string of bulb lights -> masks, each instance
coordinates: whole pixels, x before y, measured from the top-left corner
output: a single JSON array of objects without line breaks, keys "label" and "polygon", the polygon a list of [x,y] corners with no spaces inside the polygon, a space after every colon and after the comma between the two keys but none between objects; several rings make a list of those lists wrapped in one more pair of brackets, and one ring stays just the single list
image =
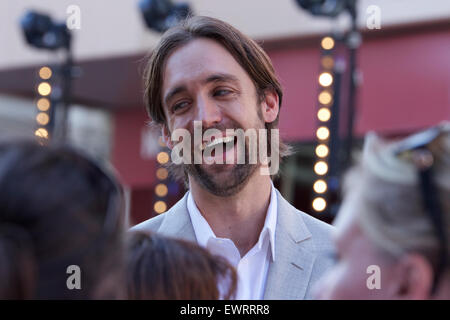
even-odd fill
[{"label": "string of bulb lights", "polygon": [[327,208],[327,200],[326,193],[328,189],[328,185],[326,177],[329,169],[328,161],[330,152],[329,146],[330,134],[330,120],[332,116],[332,111],[331,107],[333,103],[333,89],[332,87],[334,79],[333,73],[334,61],[332,51],[335,46],[335,40],[330,36],[326,36],[321,41],[322,56],[321,59],[321,72],[318,78],[319,86],[317,119],[319,124],[316,133],[317,143],[315,149],[315,158],[314,171],[317,177],[313,185],[314,194],[312,204],[313,211],[322,212]]},{"label": "string of bulb lights", "polygon": [[[157,154],[156,159],[160,167],[156,171],[156,177],[158,182],[157,183],[154,190],[156,196],[154,206],[154,213],[159,214],[164,213],[167,209],[166,199],[168,192],[168,187],[165,182],[168,177],[168,170],[162,166],[169,162],[169,155],[166,151],[162,150]],[[166,147],[161,137],[159,137],[158,142],[161,149]]]},{"label": "string of bulb lights", "polygon": [[38,73],[41,81],[37,87],[37,91],[39,96],[36,104],[37,108],[36,123],[37,121],[37,128],[35,131],[35,135],[41,143],[42,142],[49,140],[50,136],[49,132],[48,127],[50,120],[51,103],[49,98],[52,91],[52,87],[50,81],[53,73],[50,67],[45,66],[40,68]]}]

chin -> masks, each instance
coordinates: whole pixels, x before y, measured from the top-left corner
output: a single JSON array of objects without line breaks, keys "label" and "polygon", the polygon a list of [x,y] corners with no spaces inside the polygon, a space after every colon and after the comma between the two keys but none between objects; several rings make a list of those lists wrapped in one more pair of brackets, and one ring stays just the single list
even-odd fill
[{"label": "chin", "polygon": [[209,192],[217,196],[224,197],[229,197],[234,195],[241,191],[246,185],[257,168],[257,166],[237,165],[232,164],[230,165],[225,164],[221,165],[216,164],[214,165],[202,165],[191,169],[192,175],[201,186]]}]

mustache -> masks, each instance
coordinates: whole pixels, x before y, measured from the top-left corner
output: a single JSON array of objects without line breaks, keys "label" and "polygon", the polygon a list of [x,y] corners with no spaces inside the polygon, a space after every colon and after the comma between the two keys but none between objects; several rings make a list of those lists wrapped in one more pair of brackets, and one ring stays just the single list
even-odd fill
[{"label": "mustache", "polygon": [[[235,130],[240,129],[244,130],[243,126],[242,126],[238,123],[234,121],[230,121],[229,123],[223,124],[225,123],[220,123],[216,124],[206,127],[202,126],[202,137],[205,136],[205,132],[209,130],[217,130],[222,132],[226,132],[227,128],[229,130]],[[192,135],[194,132],[195,128],[193,128],[190,132]]]}]

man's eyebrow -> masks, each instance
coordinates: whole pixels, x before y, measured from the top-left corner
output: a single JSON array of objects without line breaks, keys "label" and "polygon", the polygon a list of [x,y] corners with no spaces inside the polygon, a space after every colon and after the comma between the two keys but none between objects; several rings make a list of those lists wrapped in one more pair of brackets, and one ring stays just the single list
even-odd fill
[{"label": "man's eyebrow", "polygon": [[164,101],[167,106],[168,103],[172,97],[181,92],[187,91],[187,88],[184,86],[177,86],[169,91],[164,98]]},{"label": "man's eyebrow", "polygon": [[231,82],[237,85],[239,85],[239,81],[238,78],[233,75],[224,73],[217,73],[207,77],[203,82],[203,83],[220,82]]}]

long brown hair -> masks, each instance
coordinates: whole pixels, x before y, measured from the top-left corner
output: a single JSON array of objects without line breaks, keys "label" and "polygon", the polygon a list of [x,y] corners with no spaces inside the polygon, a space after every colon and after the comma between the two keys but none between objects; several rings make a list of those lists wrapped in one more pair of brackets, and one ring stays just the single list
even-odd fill
[{"label": "long brown hair", "polygon": [[127,264],[127,277],[128,299],[149,300],[195,300],[230,299],[234,297],[237,284],[237,276],[235,270],[224,258],[210,254],[207,250],[194,243],[178,239],[164,237],[156,234],[147,234],[140,232],[132,232],[129,237]]}]

